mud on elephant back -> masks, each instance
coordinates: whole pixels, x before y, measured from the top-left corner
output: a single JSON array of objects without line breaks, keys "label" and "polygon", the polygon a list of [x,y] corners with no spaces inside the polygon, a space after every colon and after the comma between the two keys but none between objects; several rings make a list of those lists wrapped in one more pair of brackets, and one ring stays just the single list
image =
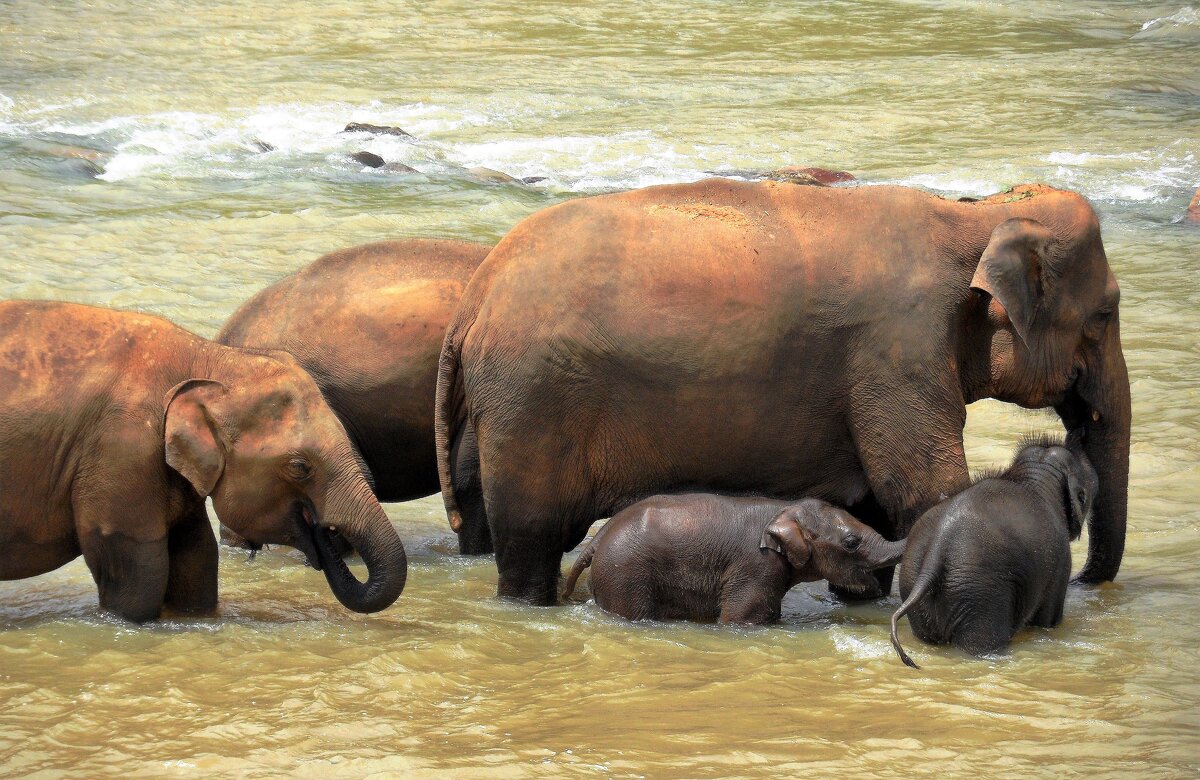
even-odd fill
[{"label": "mud on elephant back", "polygon": [[[484,509],[493,534],[501,595],[540,604],[556,603],[562,553],[580,543],[592,523],[652,494],[702,490],[788,499],[811,496],[844,506],[877,504],[881,511],[860,517],[888,539],[902,538],[920,512],[968,481],[962,436],[967,403],[989,397],[1031,408],[1054,408],[1095,466],[1101,481],[1081,581],[1110,581],[1119,570],[1125,535],[1130,419],[1129,384],[1119,335],[1119,289],[1105,256],[1097,216],[1084,197],[1040,185],[1026,185],[972,202],[958,202],[899,186],[810,187],[713,179],[568,201],[528,216],[500,242],[469,284],[449,328],[440,361],[435,426],[443,497],[453,522],[468,499]],[[464,473],[458,453],[477,432],[477,475]]]}]

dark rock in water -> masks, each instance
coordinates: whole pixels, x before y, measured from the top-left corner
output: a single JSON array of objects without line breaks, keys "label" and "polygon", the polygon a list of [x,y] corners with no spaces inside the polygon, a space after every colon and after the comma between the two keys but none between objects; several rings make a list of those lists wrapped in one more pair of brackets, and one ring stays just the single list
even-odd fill
[{"label": "dark rock in water", "polygon": [[415,138],[411,134],[398,127],[390,126],[382,126],[365,123],[352,122],[347,124],[342,132],[364,132],[379,135],[390,135],[408,138]]},{"label": "dark rock in water", "polygon": [[526,177],[522,177],[519,181],[525,184],[535,184],[547,180],[547,177],[543,176],[530,176]]},{"label": "dark rock in water", "polygon": [[257,138],[252,138],[249,143],[260,152],[269,152],[274,151],[276,147],[269,143]]},{"label": "dark rock in water", "polygon": [[1200,225],[1200,190],[1197,190],[1189,204],[1184,217],[1184,222],[1192,224]]},{"label": "dark rock in water", "polygon": [[365,166],[373,168],[382,168],[385,164],[385,160],[378,155],[367,151],[361,151],[350,155],[351,159]]},{"label": "dark rock in water", "polygon": [[381,167],[380,170],[391,173],[406,174],[420,173],[416,169],[403,163],[397,162],[391,162]]},{"label": "dark rock in water", "polygon": [[514,183],[521,183],[521,181],[505,173],[484,167],[474,167],[466,169],[467,173],[477,180],[490,183],[499,183],[503,184]]},{"label": "dark rock in water", "polygon": [[104,173],[105,170],[103,166],[97,162],[90,159],[80,158],[67,158],[60,161],[56,167],[60,170],[71,175],[89,179],[95,178]]}]

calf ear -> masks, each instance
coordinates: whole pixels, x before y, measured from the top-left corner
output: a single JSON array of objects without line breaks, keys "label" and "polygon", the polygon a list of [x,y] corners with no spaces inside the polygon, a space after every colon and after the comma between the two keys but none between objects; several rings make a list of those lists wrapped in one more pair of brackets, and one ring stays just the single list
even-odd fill
[{"label": "calf ear", "polygon": [[811,548],[801,527],[790,510],[784,510],[764,529],[760,541],[760,549],[770,549],[784,555],[793,568],[800,569],[807,564],[811,556]]},{"label": "calf ear", "polygon": [[1003,306],[1019,338],[1027,347],[1034,314],[1043,294],[1043,268],[1054,239],[1050,230],[1037,221],[1023,218],[1012,218],[994,228],[971,281],[971,287],[986,293]]},{"label": "calf ear", "polygon": [[1064,508],[1069,534],[1071,541],[1078,539],[1091,508],[1094,497],[1084,479],[1084,465],[1078,460],[1084,456],[1061,447],[1054,447],[1049,450],[1048,459],[1061,474],[1064,496]]},{"label": "calf ear", "polygon": [[213,406],[226,394],[225,386],[213,380],[203,379],[189,379],[173,387],[164,397],[165,424],[164,429],[165,459],[168,465],[188,480],[200,497],[205,498],[211,494],[223,472],[225,461],[224,440],[214,416]]}]

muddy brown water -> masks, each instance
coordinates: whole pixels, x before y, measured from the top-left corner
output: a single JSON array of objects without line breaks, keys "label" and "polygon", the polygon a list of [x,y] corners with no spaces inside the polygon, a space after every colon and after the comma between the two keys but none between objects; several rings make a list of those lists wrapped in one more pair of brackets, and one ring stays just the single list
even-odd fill
[{"label": "muddy brown water", "polygon": [[[259,776],[880,776],[1196,777],[1200,769],[1200,634],[1196,606],[1200,545],[1199,230],[1177,222],[1200,181],[1200,11],[1177,3],[934,0],[741,4],[676,0],[638,6],[606,0],[581,7],[566,3],[144,3],[10,0],[0,7],[0,296],[64,299],[154,311],[208,336],[252,292],[326,251],[375,239],[431,235],[496,240],[521,216],[574,195],[700,178],[712,171],[816,164],[852,170],[864,183],[901,182],[956,197],[1038,180],[1084,192],[1100,211],[1108,254],[1123,288],[1122,321],[1135,413],[1127,556],[1116,584],[1071,591],[1062,627],[1025,632],[1006,655],[976,661],[903,637],[924,670],[904,669],[887,644],[887,618],[897,601],[844,607],[815,584],[790,593],[782,625],[757,631],[677,624],[624,624],[587,603],[542,610],[494,600],[493,562],[458,558],[436,498],[387,507],[411,553],[410,585],[394,608],[369,617],[346,613],[295,552],[222,552],[220,616],[134,627],[98,613],[94,586],[81,560],[40,578],[0,584],[0,775]],[[985,401],[971,408],[966,443],[973,468],[1003,463],[1019,434],[1056,428],[1054,418]],[[402,126],[417,138],[339,134],[348,121]],[[416,168],[416,174],[366,168],[346,158],[361,150]],[[472,166],[546,179],[529,187],[482,180]]]}]

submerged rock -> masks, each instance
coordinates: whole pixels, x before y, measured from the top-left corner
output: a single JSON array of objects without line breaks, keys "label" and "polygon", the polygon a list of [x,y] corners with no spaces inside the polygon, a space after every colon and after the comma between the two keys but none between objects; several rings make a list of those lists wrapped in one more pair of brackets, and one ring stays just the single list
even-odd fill
[{"label": "submerged rock", "polygon": [[1200,225],[1200,189],[1198,189],[1189,204],[1183,220],[1186,223]]},{"label": "submerged rock", "polygon": [[529,185],[535,184],[544,181],[548,178],[544,176],[529,176],[527,177],[523,177],[519,179],[520,182]]},{"label": "submerged rock", "polygon": [[413,139],[415,137],[399,127],[375,125],[367,123],[351,122],[345,126],[342,132],[348,133],[353,132],[363,132],[378,135],[390,135]]},{"label": "submerged rock", "polygon": [[67,174],[84,178],[95,178],[105,172],[105,164],[112,158],[111,154],[94,149],[74,145],[51,142],[38,139],[28,139],[23,145],[29,152],[53,162],[58,170]]},{"label": "submerged rock", "polygon": [[400,162],[392,162],[384,165],[379,169],[390,173],[409,174],[420,173],[417,169]]},{"label": "submerged rock", "polygon": [[367,151],[361,151],[349,155],[350,159],[365,166],[373,168],[382,168],[385,164],[385,160],[378,155]]},{"label": "submerged rock", "polygon": [[502,172],[483,167],[473,167],[465,170],[472,177],[482,182],[507,184],[512,183],[524,183],[523,181]]},{"label": "submerged rock", "polygon": [[257,138],[250,139],[250,144],[258,151],[264,153],[273,151],[277,148],[269,143]]}]

